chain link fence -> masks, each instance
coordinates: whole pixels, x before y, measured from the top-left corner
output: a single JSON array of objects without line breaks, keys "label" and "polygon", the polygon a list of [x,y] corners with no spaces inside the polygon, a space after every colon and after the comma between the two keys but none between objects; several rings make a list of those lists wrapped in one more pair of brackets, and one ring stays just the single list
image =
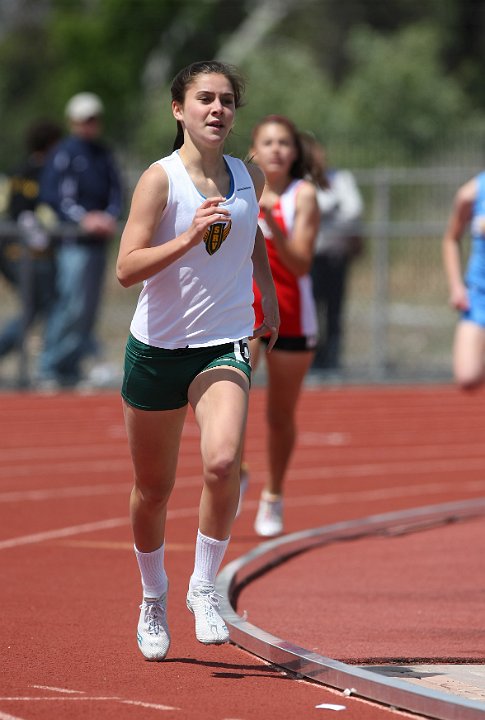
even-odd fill
[{"label": "chain link fence", "polygon": [[[460,185],[478,172],[478,168],[444,168],[426,169],[377,169],[354,172],[365,199],[367,248],[365,255],[354,263],[349,286],[346,319],[345,364],[348,378],[367,378],[377,381],[451,379],[451,345],[457,317],[448,304],[448,292],[441,254],[441,242],[455,192]],[[468,244],[464,241],[465,252]]]},{"label": "chain link fence", "polygon": [[[366,241],[364,253],[354,261],[350,274],[345,315],[343,370],[338,382],[391,382],[449,380],[451,376],[451,350],[456,314],[449,308],[447,288],[441,257],[441,240],[456,188],[479,171],[476,167],[446,168],[425,169],[380,169],[356,170],[355,174],[365,202],[365,229]],[[124,346],[139,288],[124,289],[118,284],[114,272],[117,244],[113,241],[103,301],[98,324],[98,334],[103,350],[102,356],[93,360],[100,379],[115,386],[121,377]],[[14,387],[35,376],[35,364],[42,340],[42,325],[37,325],[30,331],[22,350],[0,359],[0,387]],[[22,303],[4,278],[0,278],[0,331],[12,314],[22,312]],[[13,234],[12,226],[0,220],[0,243]]]}]

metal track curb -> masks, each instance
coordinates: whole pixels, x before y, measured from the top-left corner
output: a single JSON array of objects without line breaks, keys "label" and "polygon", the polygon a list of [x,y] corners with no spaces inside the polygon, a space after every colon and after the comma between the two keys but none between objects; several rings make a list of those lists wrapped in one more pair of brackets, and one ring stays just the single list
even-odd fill
[{"label": "metal track curb", "polygon": [[222,615],[229,628],[232,642],[255,655],[298,675],[343,691],[347,694],[358,696],[399,709],[439,720],[483,720],[485,716],[485,703],[463,699],[441,692],[417,687],[402,680],[379,676],[371,671],[322,656],[271,634],[253,625],[237,613],[232,603],[243,586],[291,557],[315,547],[338,540],[363,537],[375,534],[417,531],[434,524],[440,524],[485,514],[485,497],[465,501],[435,505],[371,516],[362,519],[341,522],[284,536],[261,544],[251,551],[230,563],[222,570],[217,579],[216,590],[222,597],[220,605]]}]

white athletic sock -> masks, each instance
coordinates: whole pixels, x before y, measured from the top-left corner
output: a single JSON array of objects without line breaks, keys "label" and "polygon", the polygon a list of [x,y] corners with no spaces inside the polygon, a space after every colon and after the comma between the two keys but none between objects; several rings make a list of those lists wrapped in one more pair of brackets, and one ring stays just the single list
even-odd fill
[{"label": "white athletic sock", "polygon": [[216,577],[228,545],[230,538],[223,540],[219,540],[208,537],[203,534],[198,530],[196,545],[195,560],[194,571],[190,579],[189,588],[191,589],[201,582],[205,582],[215,584]]},{"label": "white athletic sock", "polygon": [[141,576],[144,598],[158,598],[167,590],[168,582],[164,567],[164,543],[162,546],[154,551],[146,553],[140,551],[134,546],[135,553]]}]

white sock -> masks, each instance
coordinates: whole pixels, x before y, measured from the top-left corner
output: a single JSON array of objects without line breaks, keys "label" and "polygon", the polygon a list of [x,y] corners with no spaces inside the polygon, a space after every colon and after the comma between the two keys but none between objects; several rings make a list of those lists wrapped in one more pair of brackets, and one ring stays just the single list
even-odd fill
[{"label": "white sock", "polygon": [[261,499],[267,502],[280,502],[282,499],[282,494],[276,494],[269,491],[265,489],[264,488],[261,494]]},{"label": "white sock", "polygon": [[162,546],[154,551],[146,553],[140,551],[134,546],[135,553],[141,576],[144,598],[158,598],[167,590],[168,582],[164,567],[164,543]]},{"label": "white sock", "polygon": [[202,582],[206,582],[211,584],[215,584],[216,577],[226,551],[230,538],[223,540],[219,540],[208,537],[203,534],[198,530],[196,545],[195,560],[194,570],[189,582],[189,590]]}]

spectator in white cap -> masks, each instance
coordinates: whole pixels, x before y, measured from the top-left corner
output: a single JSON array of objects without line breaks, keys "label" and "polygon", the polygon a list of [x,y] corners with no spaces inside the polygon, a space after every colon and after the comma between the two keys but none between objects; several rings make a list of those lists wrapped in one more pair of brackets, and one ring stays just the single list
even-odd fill
[{"label": "spectator in white cap", "polygon": [[65,112],[67,117],[72,121],[83,123],[93,117],[97,118],[103,114],[104,108],[102,101],[96,94],[88,92],[83,92],[75,95],[67,103]]},{"label": "spectator in white cap", "polygon": [[90,92],[82,92],[75,95],[68,101],[65,111],[70,128],[70,135],[59,143],[47,162],[41,180],[40,199],[54,210],[60,222],[75,226],[63,235],[57,249],[57,300],[48,319],[43,349],[39,362],[39,384],[51,387],[69,387],[77,385],[83,378],[82,362],[87,356],[99,354],[94,331],[105,273],[108,243],[115,233],[121,212],[122,194],[120,176],[111,152],[101,140],[103,104],[98,96]]}]

